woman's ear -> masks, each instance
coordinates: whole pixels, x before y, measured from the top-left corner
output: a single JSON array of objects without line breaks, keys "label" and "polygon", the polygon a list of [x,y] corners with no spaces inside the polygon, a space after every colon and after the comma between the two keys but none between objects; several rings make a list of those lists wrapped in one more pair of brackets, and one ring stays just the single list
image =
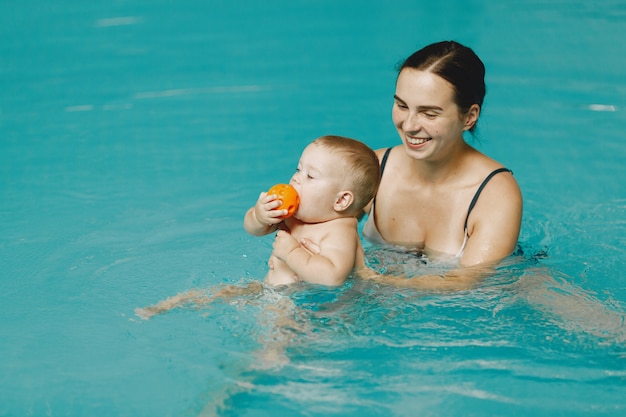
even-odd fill
[{"label": "woman's ear", "polygon": [[333,207],[336,212],[342,212],[349,208],[354,201],[354,194],[350,191],[340,191],[337,195],[335,202]]},{"label": "woman's ear", "polygon": [[473,104],[469,109],[465,117],[465,123],[464,130],[469,130],[473,128],[477,122],[480,115],[480,106],[477,104]]}]

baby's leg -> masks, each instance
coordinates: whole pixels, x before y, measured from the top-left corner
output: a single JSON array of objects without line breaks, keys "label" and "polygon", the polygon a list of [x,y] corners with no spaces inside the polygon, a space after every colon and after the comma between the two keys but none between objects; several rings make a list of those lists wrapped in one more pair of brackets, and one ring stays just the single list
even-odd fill
[{"label": "baby's leg", "polygon": [[135,308],[136,315],[146,320],[151,318],[152,316],[164,313],[175,308],[190,304],[194,304],[197,306],[207,305],[217,299],[228,300],[244,296],[257,294],[261,292],[263,288],[262,284],[258,282],[252,282],[243,286],[228,285],[222,286],[218,289],[212,295],[208,295],[206,291],[202,291],[194,289],[168,298],[159,302],[155,305],[142,308]]},{"label": "baby's leg", "polygon": [[155,305],[142,308],[136,308],[135,311],[136,315],[146,320],[151,318],[152,316],[164,313],[170,310],[192,302],[195,303],[200,304],[209,302],[209,297],[204,293],[198,290],[192,290],[175,295],[159,302]]},{"label": "baby's leg", "polygon": [[274,303],[266,306],[261,317],[263,326],[267,331],[267,333],[263,332],[259,335],[259,340],[262,346],[260,350],[256,352],[257,362],[251,365],[252,369],[266,370],[271,369],[279,369],[288,364],[289,360],[286,351],[303,326],[297,322],[295,317],[296,307],[292,300],[287,297],[282,297]]},{"label": "baby's leg", "polygon": [[227,300],[233,299],[239,297],[259,294],[263,291],[263,287],[262,283],[258,282],[251,282],[243,286],[231,285],[225,285],[218,289],[212,296],[208,298],[208,302],[211,302],[216,299]]}]

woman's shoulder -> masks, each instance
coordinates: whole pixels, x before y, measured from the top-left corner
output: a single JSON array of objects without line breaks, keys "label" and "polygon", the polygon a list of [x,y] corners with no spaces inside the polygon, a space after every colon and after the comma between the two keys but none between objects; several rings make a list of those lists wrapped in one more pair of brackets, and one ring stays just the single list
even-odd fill
[{"label": "woman's shoulder", "polygon": [[402,145],[395,145],[397,146],[392,146],[375,150],[375,152],[379,160],[381,167],[381,176],[384,170],[391,167],[391,170],[396,170],[400,167],[406,164],[406,160],[407,156],[405,151]]},{"label": "woman's shoulder", "polygon": [[389,153],[390,154],[396,152],[401,148],[402,148],[402,145],[397,145],[393,146],[390,146],[382,148],[377,149],[374,151],[377,156],[381,161],[385,154]]},{"label": "woman's shoulder", "polygon": [[[521,191],[512,169],[493,159],[481,153],[479,157],[471,166],[472,183],[479,188],[477,192],[480,196],[479,202],[482,202],[483,207],[497,207],[501,209],[505,207],[512,209],[516,207],[521,207],[522,201]],[[487,212],[493,211],[488,209]]]},{"label": "woman's shoulder", "polygon": [[492,215],[493,210],[510,210],[515,213],[521,208],[522,202],[521,190],[510,168],[490,157],[476,150],[471,149],[458,171],[456,186],[469,192],[467,197],[472,200],[471,207],[476,209],[476,214],[481,213],[488,217]]},{"label": "woman's shoulder", "polygon": [[489,178],[489,182],[497,178],[504,184],[518,184],[513,176],[513,170],[494,159],[473,148],[472,149],[466,161],[465,168],[466,175],[473,178],[475,181],[482,182]]},{"label": "woman's shoulder", "polygon": [[498,165],[485,172],[481,181],[481,185],[485,184],[483,192],[486,194],[493,194],[494,198],[500,200],[505,198],[510,199],[517,196],[521,197],[521,193],[520,188],[512,170],[501,165]]}]

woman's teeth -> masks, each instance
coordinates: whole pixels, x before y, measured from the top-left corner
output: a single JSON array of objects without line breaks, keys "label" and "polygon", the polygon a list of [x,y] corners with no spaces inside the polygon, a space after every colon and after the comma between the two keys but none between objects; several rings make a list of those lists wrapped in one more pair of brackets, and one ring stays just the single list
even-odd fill
[{"label": "woman's teeth", "polygon": [[419,145],[431,140],[433,138],[407,138],[407,141],[412,145]]}]

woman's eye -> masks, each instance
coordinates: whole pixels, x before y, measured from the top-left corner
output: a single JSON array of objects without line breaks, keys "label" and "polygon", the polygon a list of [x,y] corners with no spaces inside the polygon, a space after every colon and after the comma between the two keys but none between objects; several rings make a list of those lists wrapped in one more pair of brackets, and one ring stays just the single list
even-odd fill
[{"label": "woman's eye", "polygon": [[429,119],[433,119],[437,117],[438,115],[434,113],[425,113],[425,116]]}]

